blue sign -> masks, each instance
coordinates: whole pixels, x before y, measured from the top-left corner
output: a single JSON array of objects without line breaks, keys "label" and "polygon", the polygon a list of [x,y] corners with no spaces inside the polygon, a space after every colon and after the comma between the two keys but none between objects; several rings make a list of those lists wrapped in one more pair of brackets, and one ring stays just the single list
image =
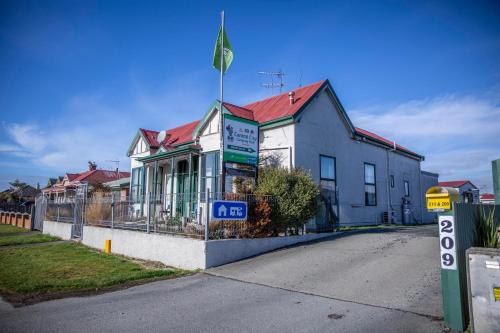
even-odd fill
[{"label": "blue sign", "polygon": [[214,220],[247,220],[247,211],[248,211],[246,202],[238,201],[233,201],[215,200],[212,205],[212,216]]}]

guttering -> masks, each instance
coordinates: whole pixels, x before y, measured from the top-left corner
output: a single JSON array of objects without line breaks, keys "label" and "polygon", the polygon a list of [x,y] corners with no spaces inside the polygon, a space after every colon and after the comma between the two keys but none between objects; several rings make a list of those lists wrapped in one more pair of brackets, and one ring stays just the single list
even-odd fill
[{"label": "guttering", "polygon": [[190,152],[199,152],[200,150],[199,148],[190,146],[186,146],[188,147],[183,147],[170,151],[158,154],[156,154],[136,159],[141,162],[151,162],[156,160],[165,159],[171,157],[172,157]]},{"label": "guttering", "polygon": [[388,145],[388,144],[382,141],[369,137],[363,135],[358,132],[357,131],[356,136],[360,138],[359,142],[360,141],[372,144],[378,146],[382,148],[388,149],[395,152],[417,160],[424,161],[425,157],[416,153],[413,153],[405,150],[399,149],[398,148],[394,149],[392,145]]}]

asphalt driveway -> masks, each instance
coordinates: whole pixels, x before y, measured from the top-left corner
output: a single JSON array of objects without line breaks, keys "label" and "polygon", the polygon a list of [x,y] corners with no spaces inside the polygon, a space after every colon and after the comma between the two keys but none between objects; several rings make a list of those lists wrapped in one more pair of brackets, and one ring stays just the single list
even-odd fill
[{"label": "asphalt driveway", "polygon": [[438,270],[436,226],[405,229],[392,232],[356,234],[285,249],[183,278],[156,282],[95,296],[61,299],[15,308],[0,300],[0,332],[9,332],[236,332],[442,332]]},{"label": "asphalt driveway", "polygon": [[438,231],[436,225],[400,228],[389,231],[352,234],[280,250],[242,261],[208,270],[210,274],[243,281],[347,301],[376,306],[407,311],[419,314],[442,317],[440,282]]}]

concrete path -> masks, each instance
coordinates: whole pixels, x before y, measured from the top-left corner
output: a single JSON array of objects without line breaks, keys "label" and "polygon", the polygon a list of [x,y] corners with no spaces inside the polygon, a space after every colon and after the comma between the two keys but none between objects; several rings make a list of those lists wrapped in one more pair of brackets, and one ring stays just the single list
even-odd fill
[{"label": "concrete path", "polygon": [[401,228],[389,231],[360,233],[343,236],[329,240],[298,246],[277,251],[246,260],[207,270],[211,274],[237,280],[270,286],[364,304],[402,310],[430,316],[442,316],[440,285],[438,231],[436,225]]},{"label": "concrete path", "polygon": [[[358,234],[281,250],[241,262],[210,270],[209,274],[202,273],[187,277],[157,282],[96,296],[56,300],[19,308],[14,308],[0,301],[0,332],[7,332],[253,332],[443,332],[442,321],[432,316],[440,316],[436,276],[435,227],[389,233]],[[370,264],[370,260],[375,260],[377,265]]]}]

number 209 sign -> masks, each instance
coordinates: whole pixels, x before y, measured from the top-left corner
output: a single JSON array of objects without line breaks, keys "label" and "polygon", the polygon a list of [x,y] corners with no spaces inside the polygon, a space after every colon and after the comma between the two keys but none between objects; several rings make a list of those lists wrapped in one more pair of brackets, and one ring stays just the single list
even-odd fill
[{"label": "number 209 sign", "polygon": [[454,216],[439,216],[439,230],[441,262],[441,269],[457,270],[456,261],[456,244],[455,239]]}]

